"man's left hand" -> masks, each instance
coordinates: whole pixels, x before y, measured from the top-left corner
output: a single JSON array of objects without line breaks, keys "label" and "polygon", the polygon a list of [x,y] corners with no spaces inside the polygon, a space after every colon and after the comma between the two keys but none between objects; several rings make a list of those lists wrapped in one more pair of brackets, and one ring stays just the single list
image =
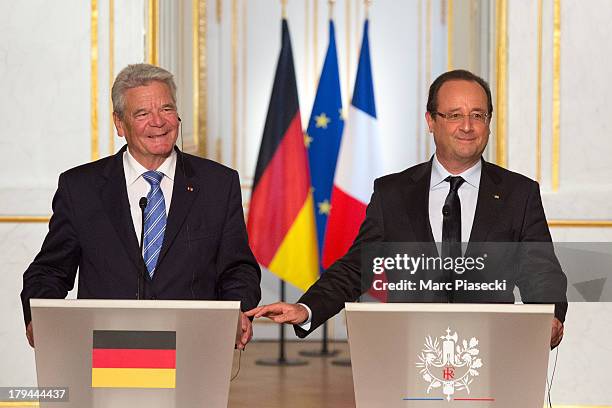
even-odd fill
[{"label": "man's left hand", "polygon": [[564,330],[564,326],[562,322],[555,317],[552,322],[551,340],[550,344],[551,348],[552,349],[558,346],[561,341],[563,337]]},{"label": "man's left hand", "polygon": [[236,340],[235,344],[237,349],[244,350],[247,343],[252,339],[253,333],[252,327],[252,323],[248,317],[246,317],[242,311],[240,311],[237,330],[236,335]]}]

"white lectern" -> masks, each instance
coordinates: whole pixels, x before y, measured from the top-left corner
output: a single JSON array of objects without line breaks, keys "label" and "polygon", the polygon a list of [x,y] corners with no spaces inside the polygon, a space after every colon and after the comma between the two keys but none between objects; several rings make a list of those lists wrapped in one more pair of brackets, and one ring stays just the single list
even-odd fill
[{"label": "white lectern", "polygon": [[390,304],[346,303],[346,309],[348,334],[356,402],[357,407],[422,407],[426,408],[455,407],[535,408],[543,407],[554,305],[468,304]]},{"label": "white lectern", "polygon": [[67,300],[31,299],[35,345],[36,367],[39,387],[68,387],[69,402],[40,402],[41,407],[116,408],[151,407],[178,408],[201,407],[227,407],[234,345],[239,313],[239,302],[216,301],[104,300]]}]

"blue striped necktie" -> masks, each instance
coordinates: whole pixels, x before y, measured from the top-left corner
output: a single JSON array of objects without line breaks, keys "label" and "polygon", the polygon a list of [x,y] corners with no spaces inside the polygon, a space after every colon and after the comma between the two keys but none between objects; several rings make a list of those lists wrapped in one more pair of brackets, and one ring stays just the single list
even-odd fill
[{"label": "blue striped necktie", "polygon": [[150,277],[153,277],[162,245],[166,226],[166,211],[164,198],[160,183],[164,175],[160,172],[156,171],[147,171],[141,176],[150,184],[151,188],[147,196],[147,205],[144,212],[144,225],[143,254],[145,263]]}]

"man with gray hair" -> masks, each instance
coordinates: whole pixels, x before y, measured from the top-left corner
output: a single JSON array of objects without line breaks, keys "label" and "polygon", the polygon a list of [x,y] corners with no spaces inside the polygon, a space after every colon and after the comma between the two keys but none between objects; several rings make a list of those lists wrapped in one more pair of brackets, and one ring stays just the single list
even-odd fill
[{"label": "man with gray hair", "polygon": [[[118,75],[112,88],[113,116],[118,135],[126,139],[127,144],[114,155],[68,170],[60,175],[48,232],[40,251],[24,274],[21,296],[28,340],[33,347],[33,332],[29,302],[33,298],[64,298],[73,287],[78,268],[78,297],[105,299],[168,299],[239,300],[243,311],[256,307],[260,299],[260,269],[249,247],[242,207],[240,184],[237,172],[212,161],[183,153],[175,146],[180,124],[176,102],[176,85],[170,72],[149,64],[128,65]],[[235,343],[242,350],[252,336],[251,321],[241,313]]]}]

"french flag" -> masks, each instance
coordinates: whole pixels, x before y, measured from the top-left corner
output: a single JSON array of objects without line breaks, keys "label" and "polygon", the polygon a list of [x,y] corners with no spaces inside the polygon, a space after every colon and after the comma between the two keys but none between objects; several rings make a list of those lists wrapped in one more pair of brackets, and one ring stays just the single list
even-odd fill
[{"label": "french flag", "polygon": [[342,140],[336,169],[331,199],[331,208],[326,231],[323,252],[323,267],[327,268],[347,252],[357,235],[359,228],[365,217],[367,205],[371,196],[374,179],[382,175],[382,157],[377,128],[377,119],[369,48],[368,31],[369,21],[365,20],[363,37],[354,89]]}]

